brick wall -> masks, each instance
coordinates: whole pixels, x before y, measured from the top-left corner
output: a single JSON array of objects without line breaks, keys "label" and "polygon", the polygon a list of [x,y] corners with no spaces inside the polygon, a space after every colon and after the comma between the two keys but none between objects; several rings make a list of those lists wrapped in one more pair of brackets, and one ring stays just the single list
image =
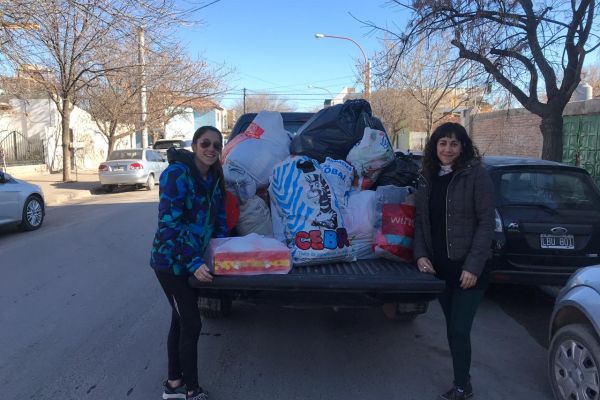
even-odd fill
[{"label": "brick wall", "polygon": [[523,109],[512,109],[479,114],[468,117],[466,125],[473,140],[482,155],[509,155],[539,158],[541,156],[542,138],[539,125],[541,121],[539,117]]},{"label": "brick wall", "polygon": [[[482,154],[489,155],[511,155],[541,158],[542,138],[540,128],[541,119],[537,116],[522,108],[475,114],[467,114],[464,119],[464,123],[472,138]],[[564,116],[586,115],[600,115],[600,99],[592,99],[592,100],[572,102],[567,105],[563,113]]]}]

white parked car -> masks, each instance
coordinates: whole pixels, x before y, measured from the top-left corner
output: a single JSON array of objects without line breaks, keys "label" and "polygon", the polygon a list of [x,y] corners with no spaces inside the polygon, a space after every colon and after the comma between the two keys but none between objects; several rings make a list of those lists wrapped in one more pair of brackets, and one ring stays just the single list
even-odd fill
[{"label": "white parked car", "polygon": [[118,186],[132,185],[138,187],[145,187],[149,190],[153,190],[154,186],[158,181],[160,175],[168,165],[166,157],[156,150],[150,149],[122,149],[120,150],[114,150],[109,156],[107,161],[100,164],[98,169],[99,179],[102,186],[107,192],[111,192]]},{"label": "white parked car", "polygon": [[6,173],[0,171],[0,224],[18,224],[21,229],[25,231],[30,231],[38,229],[42,225],[45,215],[45,206],[43,193],[40,186],[17,179]]}]

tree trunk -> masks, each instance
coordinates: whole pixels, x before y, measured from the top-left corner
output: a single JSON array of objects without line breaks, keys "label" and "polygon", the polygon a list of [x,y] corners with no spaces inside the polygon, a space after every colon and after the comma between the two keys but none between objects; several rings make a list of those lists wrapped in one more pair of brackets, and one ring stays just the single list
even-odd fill
[{"label": "tree trunk", "polygon": [[554,112],[542,117],[540,127],[543,139],[542,154],[542,159],[554,161],[562,161],[563,139],[562,133],[563,129],[563,118],[561,112]]},{"label": "tree trunk", "polygon": [[68,182],[72,181],[71,174],[71,153],[72,141],[70,129],[71,104],[68,98],[62,98],[61,122],[62,128],[63,162],[63,182]]},{"label": "tree trunk", "polygon": [[106,155],[107,160],[114,148],[116,141],[116,140],[113,133],[108,139],[108,146],[107,157]]}]

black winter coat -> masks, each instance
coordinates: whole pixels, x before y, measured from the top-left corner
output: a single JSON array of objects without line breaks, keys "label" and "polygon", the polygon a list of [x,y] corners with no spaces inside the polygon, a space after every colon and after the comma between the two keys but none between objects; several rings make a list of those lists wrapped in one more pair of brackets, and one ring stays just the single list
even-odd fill
[{"label": "black winter coat", "polygon": [[[474,160],[464,168],[456,171],[449,184],[446,199],[446,225],[447,249],[449,258],[454,261],[465,259],[462,269],[479,276],[484,269],[486,261],[491,255],[491,245],[495,229],[494,213],[495,201],[494,186],[488,173],[479,161]],[[429,205],[430,201],[430,180],[421,174],[416,199],[416,212],[414,254],[415,260],[422,257],[433,258],[433,251]]]}]

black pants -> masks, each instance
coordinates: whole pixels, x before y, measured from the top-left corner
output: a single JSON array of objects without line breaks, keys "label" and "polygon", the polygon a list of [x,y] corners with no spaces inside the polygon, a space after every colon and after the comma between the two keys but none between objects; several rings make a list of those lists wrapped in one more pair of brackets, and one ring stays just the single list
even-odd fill
[{"label": "black pants", "polygon": [[197,347],[202,325],[197,303],[198,295],[187,283],[187,277],[177,276],[165,273],[156,272],[157,277],[165,293],[172,308],[171,324],[168,336],[167,348],[168,352],[168,380],[174,380],[183,379],[189,391],[198,387]]},{"label": "black pants", "polygon": [[447,336],[450,350],[452,357],[454,376],[454,384],[464,388],[470,379],[471,351],[471,345],[470,336],[472,325],[476,311],[482,300],[486,289],[473,288],[465,290],[452,284],[447,284],[445,290],[439,298],[440,303],[444,313],[447,327]]}]

